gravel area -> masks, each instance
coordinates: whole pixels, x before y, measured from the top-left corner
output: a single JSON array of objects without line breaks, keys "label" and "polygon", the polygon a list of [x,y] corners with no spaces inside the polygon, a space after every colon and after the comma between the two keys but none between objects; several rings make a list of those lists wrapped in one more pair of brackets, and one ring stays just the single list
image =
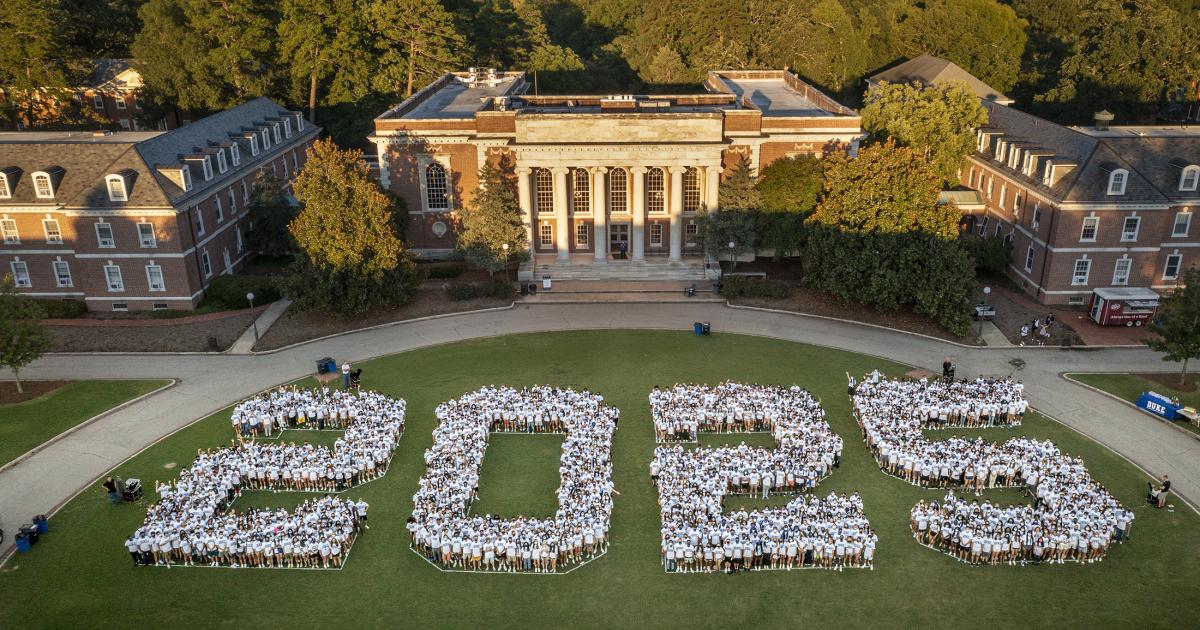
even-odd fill
[{"label": "gravel area", "polygon": [[[987,300],[996,307],[995,324],[1011,343],[1021,344],[1020,328],[1036,319],[1044,319],[1051,311],[1048,307],[1034,303],[1005,288],[995,288]],[[1042,345],[1071,346],[1084,345],[1084,341],[1069,323],[1063,311],[1055,309],[1056,322],[1050,327],[1050,339],[1039,342]],[[1035,333],[1031,328],[1028,339],[1024,340],[1027,345],[1039,345]]]},{"label": "gravel area", "polygon": [[214,320],[194,323],[181,323],[169,326],[124,326],[52,325],[48,327],[55,336],[56,341],[53,352],[202,352],[210,350],[208,339],[214,336],[219,351],[227,349],[254,320],[257,314],[249,313]]},{"label": "gravel area", "polygon": [[297,343],[362,328],[434,315],[508,306],[513,302],[509,300],[485,299],[462,301],[450,301],[441,285],[441,281],[433,281],[420,289],[409,304],[396,308],[377,308],[356,319],[347,319],[340,316],[323,313],[286,313],[262,336],[254,350],[271,350]]}]

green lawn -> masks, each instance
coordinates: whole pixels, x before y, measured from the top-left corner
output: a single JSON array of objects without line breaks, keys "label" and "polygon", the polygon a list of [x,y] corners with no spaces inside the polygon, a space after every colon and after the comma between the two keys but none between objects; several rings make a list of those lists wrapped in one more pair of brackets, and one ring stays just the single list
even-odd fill
[{"label": "green lawn", "polygon": [[[365,365],[364,385],[408,399],[408,423],[387,476],[346,494],[371,503],[371,530],[357,540],[345,569],[341,572],[134,568],[121,544],[145,517],[145,505],[111,508],[99,490],[84,493],[51,520],[51,534],[30,553],[17,557],[0,571],[0,628],[88,627],[234,627],[581,628],[828,627],[914,628],[925,627],[1190,627],[1200,620],[1200,598],[1189,595],[1200,578],[1200,517],[1186,509],[1156,511],[1141,505],[1147,477],[1120,457],[1052,421],[1033,414],[1017,431],[955,432],[997,438],[1020,433],[1055,440],[1065,451],[1082,455],[1092,472],[1137,515],[1130,543],[1115,547],[1102,564],[1029,567],[971,567],[915,543],[908,528],[908,513],[916,500],[941,496],[883,475],[861,442],[845,392],[844,372],[860,374],[877,367],[895,376],[908,368],[868,357],[773,340],[721,334],[702,339],[682,332],[594,331],[511,336],[449,345],[387,357]],[[648,469],[654,445],[647,395],[655,383],[716,382],[731,378],[750,382],[802,384],[821,398],[832,426],[846,441],[841,467],[818,488],[821,493],[859,491],[880,538],[875,570],[767,572],[739,575],[665,575],[658,559],[660,516]],[[564,576],[441,573],[409,550],[405,526],[435,422],[432,409],[440,402],[487,384],[523,385],[538,383],[589,387],[622,411],[613,447],[616,490],[609,554]],[[552,510],[557,440],[545,436],[493,435],[482,473],[480,507],[502,513]],[[196,448],[229,442],[227,410],[190,427],[156,445],[118,471],[153,488],[155,480],[171,478],[194,457]],[[299,495],[256,493],[243,504],[288,505]],[[704,436],[706,445],[756,440],[766,436]],[[991,494],[1002,501],[1022,500],[1012,491]],[[739,497],[728,505],[762,505],[760,501]],[[526,452],[546,462],[523,462]]]},{"label": "green lawn", "polygon": [[0,405],[0,467],[37,446],[86,420],[126,401],[166,385],[169,381],[149,380],[106,381],[81,381],[70,383],[39,398],[15,404]]},{"label": "green lawn", "polygon": [[[1156,382],[1131,374],[1091,374],[1079,373],[1069,375],[1071,379],[1102,390],[1135,404],[1143,392],[1152,391],[1170,397],[1176,397],[1186,406],[1200,409],[1200,391],[1183,392]],[[1171,423],[1200,434],[1200,428],[1185,419],[1172,422]]]}]

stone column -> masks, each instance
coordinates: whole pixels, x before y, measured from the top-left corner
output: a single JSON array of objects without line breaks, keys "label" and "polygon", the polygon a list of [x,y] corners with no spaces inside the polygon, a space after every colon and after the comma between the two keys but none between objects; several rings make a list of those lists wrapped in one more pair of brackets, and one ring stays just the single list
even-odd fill
[{"label": "stone column", "polygon": [[557,262],[561,264],[570,264],[570,245],[571,227],[567,201],[567,176],[570,170],[565,167],[556,167],[550,170],[554,177],[554,206],[556,226],[556,242]]},{"label": "stone column", "polygon": [[535,251],[534,230],[534,222],[531,194],[530,180],[532,169],[525,167],[515,169],[517,180],[518,200],[522,215],[522,219],[525,227],[528,247],[531,254]]},{"label": "stone column", "polygon": [[681,263],[682,241],[683,184],[683,176],[686,169],[680,166],[673,166],[668,169],[671,176],[671,184],[669,202],[670,232],[669,239],[669,263]]},{"label": "stone column", "polygon": [[720,176],[724,169],[719,166],[707,166],[705,169],[705,196],[704,207],[710,212],[718,208]]},{"label": "stone column", "polygon": [[607,263],[608,252],[607,227],[607,211],[606,176],[608,169],[604,167],[593,168],[592,191],[593,237],[593,246],[596,262],[602,264]]},{"label": "stone column", "polygon": [[645,178],[648,168],[638,166],[628,169],[633,177],[632,210],[631,232],[632,260],[639,263],[644,261],[645,220],[646,216],[645,191]]}]

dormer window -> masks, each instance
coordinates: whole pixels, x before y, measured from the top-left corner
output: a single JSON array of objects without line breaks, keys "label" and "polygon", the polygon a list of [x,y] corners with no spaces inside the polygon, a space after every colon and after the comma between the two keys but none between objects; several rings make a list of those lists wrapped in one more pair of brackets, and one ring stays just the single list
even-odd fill
[{"label": "dormer window", "polygon": [[290,118],[284,118],[284,134],[286,138],[290,138],[292,134],[292,126]]},{"label": "dormer window", "polygon": [[237,167],[240,163],[240,158],[239,147],[235,142],[229,147],[232,162],[233,166]]},{"label": "dormer window", "polygon": [[11,198],[12,186],[10,182],[10,175],[6,172],[0,172],[0,199],[7,199]]},{"label": "dormer window", "polygon": [[1196,191],[1200,185],[1200,166],[1191,165],[1184,168],[1181,174],[1179,186],[1179,191]]},{"label": "dormer window", "polygon": [[1118,169],[1111,172],[1108,180],[1107,195],[1114,196],[1124,195],[1125,193],[1128,176],[1128,171],[1122,169]]},{"label": "dormer window", "polygon": [[1052,181],[1053,175],[1053,167],[1054,169],[1053,162],[1047,161],[1044,167],[1043,172],[1043,177],[1042,177],[1044,185],[1050,185]]},{"label": "dormer window", "polygon": [[267,128],[263,128],[260,132],[262,143],[262,148],[265,150],[271,146],[269,130]]},{"label": "dormer window", "polygon": [[257,156],[259,152],[258,144],[256,135],[250,135],[250,145],[252,156]]},{"label": "dormer window", "polygon": [[228,169],[227,161],[226,159],[224,150],[220,149],[217,153],[217,157],[218,171],[221,173],[225,173]]},{"label": "dormer window", "polygon": [[50,199],[54,198],[55,193],[52,179],[48,173],[41,171],[33,173],[32,178],[34,185],[36,197],[43,199]]},{"label": "dormer window", "polygon": [[181,169],[183,188],[184,192],[192,190],[192,180],[190,172],[190,165],[184,164]]},{"label": "dormer window", "polygon": [[128,197],[125,178],[120,175],[113,174],[106,177],[106,184],[109,200],[115,202],[123,202],[128,201]]},{"label": "dormer window", "polygon": [[281,136],[280,127],[279,123],[274,123],[272,126],[273,131],[274,141],[277,144],[281,142]]},{"label": "dormer window", "polygon": [[305,127],[304,118],[302,114],[296,114],[297,130],[299,132],[303,131]]},{"label": "dormer window", "polygon": [[211,156],[205,155],[202,161],[202,167],[205,181],[208,181],[212,179],[213,175]]}]

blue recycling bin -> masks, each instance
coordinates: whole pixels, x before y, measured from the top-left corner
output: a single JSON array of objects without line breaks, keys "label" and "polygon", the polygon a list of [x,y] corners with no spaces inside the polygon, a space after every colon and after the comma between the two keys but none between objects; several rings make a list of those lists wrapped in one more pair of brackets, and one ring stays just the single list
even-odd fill
[{"label": "blue recycling bin", "polygon": [[694,330],[694,334],[697,336],[702,336],[704,331],[704,327],[702,322],[695,322],[693,326]]},{"label": "blue recycling bin", "polygon": [[32,522],[37,528],[39,534],[46,534],[48,531],[48,518],[43,514],[33,516]]},{"label": "blue recycling bin", "polygon": [[21,532],[15,536],[15,546],[18,553],[25,553],[31,551],[31,543],[28,534]]}]

